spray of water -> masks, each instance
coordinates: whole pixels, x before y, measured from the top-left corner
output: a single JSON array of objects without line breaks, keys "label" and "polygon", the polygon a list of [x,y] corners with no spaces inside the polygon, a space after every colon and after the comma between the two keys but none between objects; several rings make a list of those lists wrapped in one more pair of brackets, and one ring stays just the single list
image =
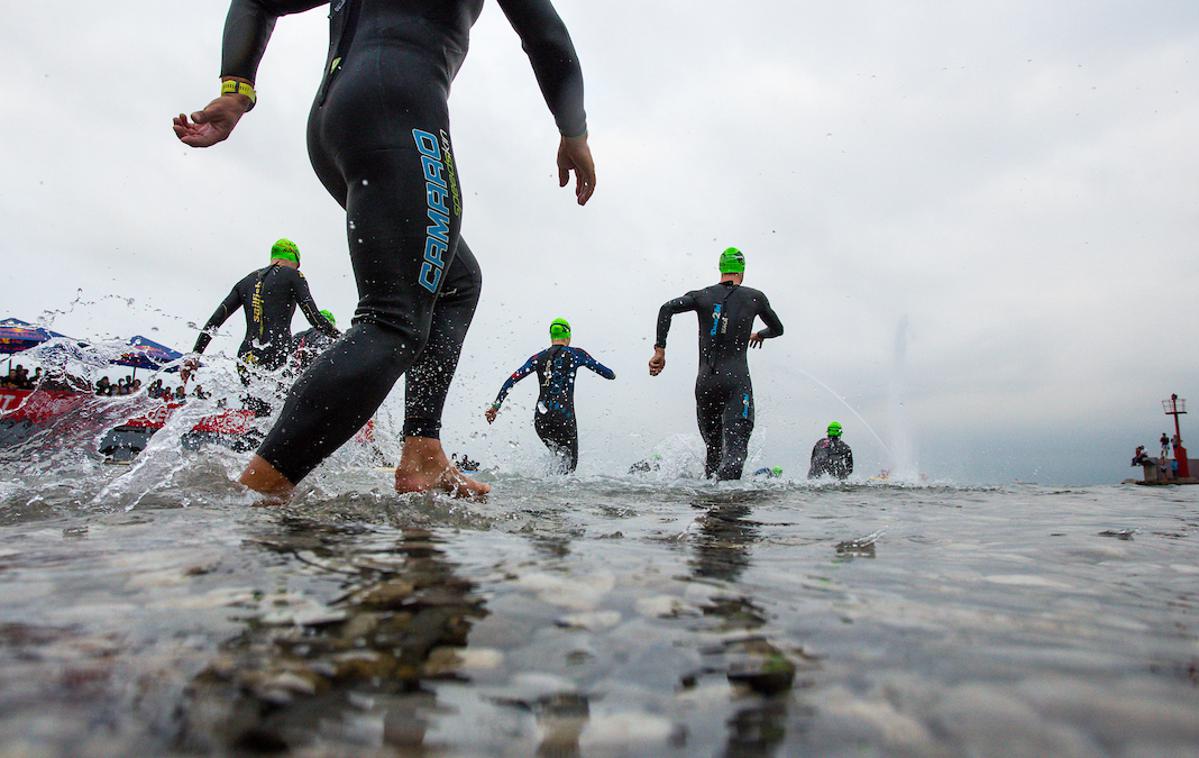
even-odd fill
[{"label": "spray of water", "polygon": [[870,433],[887,453],[893,455],[891,448],[887,445],[876,431],[846,399],[822,381],[804,369],[797,368],[796,370],[827,391],[846,407],[862,424]]},{"label": "spray of water", "polygon": [[894,444],[894,450],[891,457],[891,472],[893,478],[915,481],[919,475],[914,443],[911,433],[904,404],[909,327],[908,317],[904,315],[898,322],[895,336],[894,363],[890,388],[890,406],[891,438]]}]

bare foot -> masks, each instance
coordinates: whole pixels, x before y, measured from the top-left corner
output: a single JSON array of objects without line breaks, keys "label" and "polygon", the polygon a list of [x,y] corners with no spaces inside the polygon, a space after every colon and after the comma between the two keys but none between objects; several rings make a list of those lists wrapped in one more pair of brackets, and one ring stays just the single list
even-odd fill
[{"label": "bare foot", "polygon": [[438,490],[443,491],[455,497],[476,500],[484,500],[491,487],[464,475],[448,460],[441,445],[440,440],[420,437],[405,437],[400,463],[395,472],[395,490],[400,493],[424,492]]},{"label": "bare foot", "polygon": [[266,460],[255,454],[250,461],[240,477],[239,482],[256,492],[269,497],[260,504],[267,505],[280,505],[285,504],[294,490],[294,485]]}]

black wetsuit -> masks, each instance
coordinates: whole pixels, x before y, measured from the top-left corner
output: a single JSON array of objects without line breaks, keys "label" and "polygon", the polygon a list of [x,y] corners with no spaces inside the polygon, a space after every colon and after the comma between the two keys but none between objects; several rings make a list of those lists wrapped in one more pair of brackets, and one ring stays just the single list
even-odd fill
[{"label": "black wetsuit", "polygon": [[601,364],[582,349],[556,344],[534,355],[505,381],[494,403],[494,407],[499,408],[515,384],[533,372],[537,373],[540,387],[534,420],[535,431],[550,450],[561,457],[568,470],[573,471],[577,467],[578,451],[577,420],[574,405],[574,390],[577,370],[581,367],[588,368],[603,378],[611,380],[615,378],[614,372]]},{"label": "black wetsuit", "polygon": [[854,468],[852,451],[849,445],[839,437],[827,437],[818,441],[812,450],[810,467],[808,478],[815,478],[823,476],[830,476],[843,480],[852,474]]},{"label": "black wetsuit", "polygon": [[202,353],[211,341],[212,335],[239,307],[244,311],[246,322],[246,334],[238,350],[238,357],[245,363],[273,370],[285,365],[292,344],[291,323],[297,304],[308,321],[332,340],[341,335],[319,312],[304,276],[296,269],[277,264],[272,265],[252,272],[238,282],[205,324],[193,348],[194,353]]},{"label": "black wetsuit", "polygon": [[693,291],[662,306],[658,315],[656,346],[664,348],[673,315],[689,311],[697,311],[699,323],[699,365],[695,389],[698,425],[706,447],[705,475],[723,480],[740,478],[748,451],[748,445],[754,424],[753,393],[746,354],[755,319],[760,316],[767,326],[759,335],[765,339],[783,335],[783,327],[764,294],[758,290],[722,281],[705,289]]},{"label": "black wetsuit", "polygon": [[[350,254],[360,297],[352,328],[297,381],[274,428],[258,452],[294,484],[354,434],[378,408],[401,375],[408,371],[405,435],[435,437],[439,435],[441,412],[481,287],[479,267],[459,233],[464,196],[450,142],[447,100],[452,82],[467,53],[470,29],[482,9],[483,0],[334,0],[330,5],[331,35],[325,77],[312,108],[307,129],[310,158],[321,182],[346,211]],[[572,137],[586,134],[581,71],[568,33],[549,0],[497,0],[522,42],[561,134]],[[222,74],[253,80],[276,17],[326,4],[309,0],[233,0],[226,24]]]}]

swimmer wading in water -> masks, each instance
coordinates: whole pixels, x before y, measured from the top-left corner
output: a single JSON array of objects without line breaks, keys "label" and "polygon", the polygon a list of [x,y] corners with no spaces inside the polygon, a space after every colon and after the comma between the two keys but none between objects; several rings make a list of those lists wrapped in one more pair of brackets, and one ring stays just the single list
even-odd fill
[{"label": "swimmer wading in water", "polygon": [[[654,352],[649,362],[649,375],[657,377],[664,369],[666,340],[674,314],[693,311],[698,315],[699,362],[695,390],[698,426],[706,447],[705,476],[725,480],[741,478],[755,419],[752,384],[747,359],[748,347],[762,347],[764,340],[782,336],[784,328],[762,291],[743,286],[745,259],[740,249],[730,247],[721,254],[718,266],[721,276],[719,283],[684,295],[662,305],[658,314]],[[767,328],[754,333],[754,322],[760,316]]]},{"label": "swimmer wading in water", "polygon": [[[481,12],[483,0],[233,0],[225,22],[220,96],[196,113],[175,117],[174,129],[181,142],[204,148],[224,140],[256,102],[255,76],[277,18],[329,4],[330,45],[323,78],[308,118],[308,148],[313,167],[324,186],[346,211],[350,256],[360,297],[352,327],[297,380],[274,426],[239,480],[259,493],[284,494],[348,439],[372,416],[402,374],[406,376],[404,448],[394,485],[402,492],[441,488],[463,496],[484,495],[490,488],[460,474],[446,457],[439,439],[442,409],[480,293],[481,271],[468,245],[460,237],[463,192],[452,150],[447,102],[451,83],[465,59],[471,27]],[[549,0],[495,0],[519,36],[560,133],[557,161],[561,187],[576,173],[576,202],[586,204],[595,188],[595,170],[588,146],[581,68],[568,32]]]},{"label": "swimmer wading in water", "polygon": [[536,371],[539,381],[539,394],[534,421],[535,430],[547,448],[561,459],[569,472],[577,468],[578,450],[577,419],[574,406],[574,391],[577,368],[584,367],[609,380],[615,379],[615,373],[580,348],[571,347],[571,326],[565,319],[557,318],[550,325],[551,346],[532,356],[506,380],[493,403],[484,415],[489,424],[493,423],[506,397],[517,382]]},{"label": "swimmer wading in water", "polygon": [[[296,244],[289,239],[279,239],[271,248],[270,265],[249,273],[236,284],[202,328],[193,348],[194,355],[202,354],[209,344],[215,331],[240,308],[245,312],[246,333],[236,355],[244,364],[274,370],[284,365],[291,350],[291,322],[297,305],[314,329],[330,340],[336,340],[341,334],[318,310],[306,280],[300,270],[300,253]],[[193,359],[187,362],[188,371],[194,370],[198,362]]]}]

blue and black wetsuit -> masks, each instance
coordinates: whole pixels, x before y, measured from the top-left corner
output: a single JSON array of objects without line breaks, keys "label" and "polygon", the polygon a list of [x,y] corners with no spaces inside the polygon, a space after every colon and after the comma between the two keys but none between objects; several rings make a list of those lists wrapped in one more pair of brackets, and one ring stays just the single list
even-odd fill
[{"label": "blue and black wetsuit", "polygon": [[746,355],[755,319],[760,316],[768,328],[759,331],[763,339],[783,335],[783,326],[763,292],[726,281],[666,302],[660,309],[657,324],[656,346],[664,348],[673,315],[689,311],[697,312],[699,324],[699,365],[695,389],[698,425],[706,447],[705,475],[722,480],[737,479],[741,477],[755,420],[752,385]]},{"label": "blue and black wetsuit", "polygon": [[[295,383],[278,421],[257,453],[295,484],[348,439],[373,415],[401,375],[408,371],[405,436],[437,437],[440,431],[441,411],[481,289],[481,272],[469,248],[459,235],[464,195],[451,145],[447,102],[451,84],[467,53],[470,29],[482,9],[483,0],[331,0],[331,34],[325,76],[310,113],[308,135],[309,156],[321,182],[346,211],[350,254],[360,298],[351,329]],[[568,33],[549,0],[496,0],[521,40],[546,100],[564,137],[586,134],[582,73]],[[233,0],[226,22],[222,74],[253,80],[277,17],[327,4],[312,0]]]},{"label": "blue and black wetsuit", "polygon": [[238,350],[238,356],[244,363],[274,370],[284,365],[289,354],[292,341],[291,324],[297,305],[312,326],[331,341],[340,336],[340,332],[320,314],[303,274],[288,266],[273,264],[250,273],[237,283],[204,325],[193,348],[194,353],[203,353],[211,341],[213,333],[240,308],[245,312],[246,334]]},{"label": "blue and black wetsuit", "polygon": [[540,386],[534,421],[536,433],[551,451],[562,458],[568,470],[573,471],[577,467],[578,451],[577,420],[574,407],[574,387],[578,368],[586,367],[607,380],[615,379],[615,373],[597,361],[582,349],[561,345],[554,345],[534,355],[505,381],[492,406],[498,409],[517,382],[536,371]]}]

